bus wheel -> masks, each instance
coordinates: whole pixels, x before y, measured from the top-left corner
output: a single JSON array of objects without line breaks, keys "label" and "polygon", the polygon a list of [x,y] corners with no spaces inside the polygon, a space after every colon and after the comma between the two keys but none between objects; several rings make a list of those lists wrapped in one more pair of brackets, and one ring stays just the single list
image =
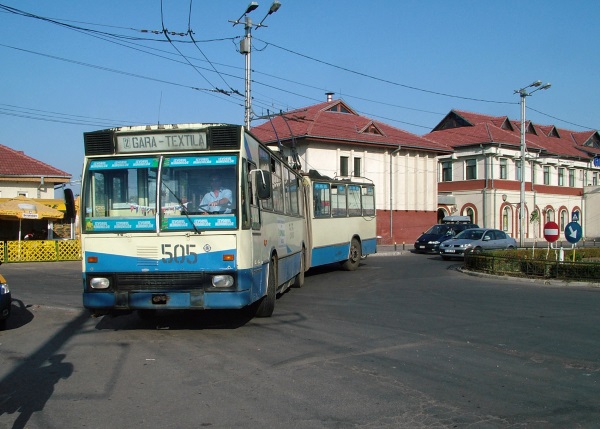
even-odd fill
[{"label": "bus wheel", "polygon": [[276,291],[277,287],[276,282],[277,277],[276,274],[276,262],[275,258],[272,258],[269,264],[268,269],[267,292],[266,296],[263,297],[260,303],[256,312],[256,317],[270,317],[274,311],[276,296]]},{"label": "bus wheel", "polygon": [[300,288],[303,286],[305,277],[305,255],[306,251],[304,247],[302,247],[301,258],[300,268],[300,272],[296,275],[294,282],[293,287]]},{"label": "bus wheel", "polygon": [[351,242],[350,249],[349,258],[345,261],[342,264],[343,269],[348,271],[352,271],[356,270],[359,266],[362,252],[360,242],[354,237]]}]

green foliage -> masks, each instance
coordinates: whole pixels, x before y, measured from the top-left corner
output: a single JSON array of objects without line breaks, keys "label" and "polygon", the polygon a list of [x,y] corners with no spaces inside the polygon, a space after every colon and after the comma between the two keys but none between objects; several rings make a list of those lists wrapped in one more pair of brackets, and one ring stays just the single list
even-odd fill
[{"label": "green foliage", "polygon": [[[556,278],[569,281],[587,281],[600,282],[600,248],[564,249],[564,260],[561,262],[557,260],[559,251],[555,249],[538,248],[533,255],[532,249],[502,250],[485,252],[478,255],[466,255],[465,260],[465,268],[475,271],[480,271],[494,274],[546,278]],[[572,259],[575,254],[575,260]]]}]

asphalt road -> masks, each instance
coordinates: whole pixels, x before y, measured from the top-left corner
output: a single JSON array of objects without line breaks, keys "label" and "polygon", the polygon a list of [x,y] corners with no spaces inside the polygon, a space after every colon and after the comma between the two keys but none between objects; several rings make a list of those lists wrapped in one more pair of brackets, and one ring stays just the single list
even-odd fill
[{"label": "asphalt road", "polygon": [[94,319],[81,309],[79,262],[1,265],[0,270],[11,284],[15,301],[7,330],[0,333],[0,428],[98,428],[131,427],[162,428],[232,427],[341,428],[550,428],[597,427],[600,420],[600,346],[596,338],[600,321],[600,289],[586,286],[554,285],[516,280],[469,276],[456,269],[460,262],[444,262],[438,257],[403,252],[394,256],[370,256],[356,272],[345,272],[331,266],[307,276],[304,288],[294,289],[279,298],[272,318],[249,320],[237,312],[174,313],[148,321],[139,319],[135,314]]}]

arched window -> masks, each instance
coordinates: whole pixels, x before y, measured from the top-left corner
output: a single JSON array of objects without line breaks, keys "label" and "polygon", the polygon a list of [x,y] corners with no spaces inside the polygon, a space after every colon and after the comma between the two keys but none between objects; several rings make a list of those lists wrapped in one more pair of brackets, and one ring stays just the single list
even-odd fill
[{"label": "arched window", "polygon": [[466,216],[467,216],[471,219],[471,223],[474,223],[474,210],[471,208],[467,208],[466,212]]},{"label": "arched window", "polygon": [[509,231],[509,207],[507,206],[505,207],[504,208],[502,214],[502,228],[505,232]]},{"label": "arched window", "polygon": [[553,209],[547,209],[546,212],[546,222],[554,221],[555,219],[555,213]]},{"label": "arched window", "polygon": [[564,231],[566,226],[568,222],[568,213],[566,210],[562,210],[560,213],[560,223],[559,227],[561,231]]}]

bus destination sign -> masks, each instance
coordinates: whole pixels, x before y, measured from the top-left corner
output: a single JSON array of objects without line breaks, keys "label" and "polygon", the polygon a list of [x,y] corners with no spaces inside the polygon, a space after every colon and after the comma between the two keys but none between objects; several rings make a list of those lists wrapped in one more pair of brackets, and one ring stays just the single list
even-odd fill
[{"label": "bus destination sign", "polygon": [[207,146],[206,132],[188,132],[186,133],[170,133],[158,134],[136,135],[117,135],[117,153],[161,152],[199,150],[205,150]]}]

